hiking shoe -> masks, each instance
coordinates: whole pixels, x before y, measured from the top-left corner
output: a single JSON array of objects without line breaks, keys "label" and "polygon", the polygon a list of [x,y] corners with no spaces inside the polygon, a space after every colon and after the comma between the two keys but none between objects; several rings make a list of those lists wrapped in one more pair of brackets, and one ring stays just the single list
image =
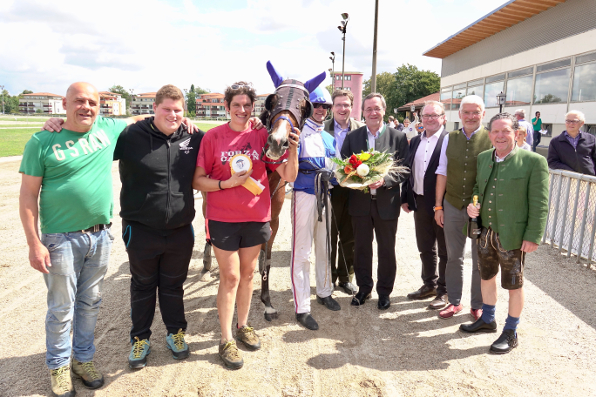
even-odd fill
[{"label": "hiking shoe", "polygon": [[128,360],[130,368],[136,369],[145,367],[147,362],[147,357],[150,353],[150,342],[148,339],[144,339],[140,340],[138,337],[134,337],[135,341],[133,344],[131,351],[129,355]]},{"label": "hiking shoe", "polygon": [[243,360],[239,351],[236,345],[236,342],[232,340],[223,343],[219,345],[219,355],[222,360],[227,367],[233,369],[240,369],[243,365]]},{"label": "hiking shoe", "polygon": [[262,347],[259,339],[255,332],[254,333],[254,328],[249,325],[246,325],[240,328],[237,328],[236,334],[236,338],[245,345],[248,349],[253,351],[258,350]]},{"label": "hiking shoe", "polygon": [[51,378],[51,383],[52,395],[55,397],[73,397],[77,394],[72,383],[70,367],[69,365],[66,365],[56,369],[50,370]]},{"label": "hiking shoe", "polygon": [[77,360],[73,359],[72,364],[72,371],[74,375],[81,378],[83,383],[87,388],[94,389],[100,388],[104,383],[104,377],[96,368],[93,361],[85,362],[81,362]]},{"label": "hiking shoe", "polygon": [[189,348],[187,344],[184,339],[185,332],[180,328],[177,334],[170,333],[166,338],[167,348],[171,350],[173,355],[174,359],[185,359],[189,357]]}]

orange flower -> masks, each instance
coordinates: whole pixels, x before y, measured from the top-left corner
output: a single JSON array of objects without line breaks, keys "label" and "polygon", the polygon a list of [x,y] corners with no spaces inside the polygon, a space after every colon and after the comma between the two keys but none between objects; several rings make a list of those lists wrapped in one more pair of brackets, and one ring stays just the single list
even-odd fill
[{"label": "orange flower", "polygon": [[346,165],[344,168],[344,173],[347,174],[348,174],[353,171],[353,169],[350,165]]}]

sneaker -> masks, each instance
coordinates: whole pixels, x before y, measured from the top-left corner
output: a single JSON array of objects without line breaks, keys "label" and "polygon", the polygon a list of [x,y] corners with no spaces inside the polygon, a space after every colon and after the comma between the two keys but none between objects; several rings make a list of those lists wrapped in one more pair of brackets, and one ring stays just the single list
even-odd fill
[{"label": "sneaker", "polygon": [[259,339],[255,332],[254,333],[254,328],[249,325],[246,325],[240,328],[237,328],[236,334],[236,338],[245,345],[248,349],[253,351],[258,350],[262,347]]},{"label": "sneaker", "polygon": [[227,367],[233,369],[240,369],[243,365],[243,360],[239,351],[236,345],[236,342],[232,340],[223,343],[219,345],[219,355],[222,360]]},{"label": "sneaker", "polygon": [[439,312],[439,317],[443,319],[447,319],[452,317],[463,309],[463,305],[461,304],[460,304],[456,306],[450,303],[447,307]]},{"label": "sneaker", "polygon": [[147,362],[147,356],[150,352],[150,342],[148,339],[144,339],[140,340],[138,337],[134,337],[135,341],[133,344],[131,351],[129,355],[128,360],[130,368],[136,369],[145,367]]},{"label": "sneaker", "polygon": [[102,374],[98,371],[94,365],[93,361],[85,362],[81,362],[77,360],[73,359],[72,364],[72,371],[74,375],[81,378],[83,383],[87,388],[94,389],[100,388],[104,383],[104,378]]},{"label": "sneaker", "polygon": [[53,396],[58,397],[72,397],[76,395],[76,392],[72,383],[70,367],[68,364],[64,366],[56,369],[50,370],[51,378],[51,387]]},{"label": "sneaker", "polygon": [[185,359],[189,357],[189,348],[184,339],[185,332],[180,328],[177,334],[170,333],[166,338],[167,346],[172,352],[174,359]]},{"label": "sneaker", "polygon": [[482,316],[483,310],[481,309],[472,309],[471,308],[470,313],[474,319],[474,321],[476,321]]}]

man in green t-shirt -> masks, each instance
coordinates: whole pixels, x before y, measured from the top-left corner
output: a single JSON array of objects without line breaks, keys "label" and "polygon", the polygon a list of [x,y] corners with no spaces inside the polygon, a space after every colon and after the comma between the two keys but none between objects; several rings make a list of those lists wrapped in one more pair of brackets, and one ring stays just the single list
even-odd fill
[{"label": "man in green t-shirt", "polygon": [[[85,386],[94,389],[103,386],[103,377],[94,366],[94,331],[101,301],[101,288],[106,271],[113,238],[109,230],[113,204],[111,169],[117,138],[126,125],[145,117],[139,116],[124,121],[99,117],[99,95],[97,89],[88,83],[74,83],[69,88],[62,104],[68,114],[60,134],[43,131],[34,134],[26,145],[20,169],[22,180],[20,195],[20,214],[29,247],[30,266],[43,273],[48,290],[48,311],[46,319],[46,362],[51,374],[52,392],[58,396],[75,396],[71,378],[70,364],[72,352],[72,372],[83,379]],[[41,237],[38,231],[38,219],[41,226]],[[71,327],[73,331],[72,345],[70,335]]]},{"label": "man in green t-shirt", "polygon": [[542,123],[541,116],[540,112],[537,111],[535,114],[535,118],[532,119],[533,132],[533,136],[532,151],[536,153],[536,148],[540,142],[542,134],[541,135],[540,131],[542,128]]}]

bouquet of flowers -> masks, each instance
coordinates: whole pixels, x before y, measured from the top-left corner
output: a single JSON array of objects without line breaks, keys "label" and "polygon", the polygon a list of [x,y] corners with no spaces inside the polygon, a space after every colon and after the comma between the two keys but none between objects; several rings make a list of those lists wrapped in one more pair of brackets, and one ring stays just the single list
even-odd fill
[{"label": "bouquet of flowers", "polygon": [[392,154],[384,152],[380,152],[370,149],[370,150],[353,155],[345,160],[334,158],[331,160],[339,166],[335,171],[336,178],[341,186],[359,190],[368,191],[368,186],[379,181],[387,175],[391,173],[400,173],[406,170],[406,167],[396,165]]}]

